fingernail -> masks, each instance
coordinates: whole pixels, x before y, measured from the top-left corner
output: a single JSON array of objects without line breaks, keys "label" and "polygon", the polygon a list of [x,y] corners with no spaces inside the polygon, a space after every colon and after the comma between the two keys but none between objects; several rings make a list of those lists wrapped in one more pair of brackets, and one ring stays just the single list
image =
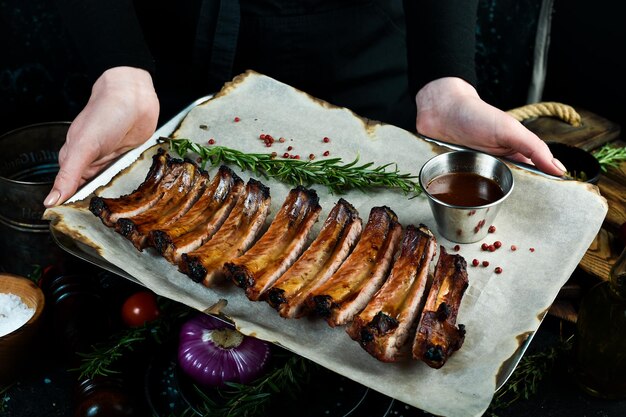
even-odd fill
[{"label": "fingernail", "polygon": [[552,160],[553,165],[565,173],[567,170],[566,168],[558,159],[554,158]]},{"label": "fingernail", "polygon": [[61,195],[59,191],[55,189],[53,189],[49,194],[44,201],[44,206],[49,207],[53,207],[59,200]]}]

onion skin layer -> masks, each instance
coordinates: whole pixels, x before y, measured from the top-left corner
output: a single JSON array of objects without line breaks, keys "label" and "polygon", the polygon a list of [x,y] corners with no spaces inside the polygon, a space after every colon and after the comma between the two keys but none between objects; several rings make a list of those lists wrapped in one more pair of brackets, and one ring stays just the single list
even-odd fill
[{"label": "onion skin layer", "polygon": [[258,377],[265,370],[271,355],[271,344],[262,340],[241,334],[231,325],[211,316],[204,314],[197,314],[182,325],[179,335],[178,362],[182,371],[197,383],[207,387],[224,387],[226,382],[248,384]]}]

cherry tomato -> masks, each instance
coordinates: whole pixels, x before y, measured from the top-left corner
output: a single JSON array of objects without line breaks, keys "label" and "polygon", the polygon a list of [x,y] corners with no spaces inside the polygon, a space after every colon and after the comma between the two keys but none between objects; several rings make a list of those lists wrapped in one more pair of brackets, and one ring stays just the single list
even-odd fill
[{"label": "cherry tomato", "polygon": [[156,319],[160,316],[160,311],[158,307],[156,295],[152,291],[142,290],[133,294],[126,299],[122,306],[121,313],[122,319],[127,326],[132,327],[138,327],[143,325]]}]

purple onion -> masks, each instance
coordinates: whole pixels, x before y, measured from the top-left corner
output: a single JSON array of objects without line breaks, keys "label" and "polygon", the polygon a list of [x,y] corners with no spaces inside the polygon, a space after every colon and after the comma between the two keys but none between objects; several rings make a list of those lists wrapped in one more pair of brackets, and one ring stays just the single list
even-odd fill
[{"label": "purple onion", "polygon": [[211,316],[204,314],[197,314],[182,325],[179,339],[178,360],[180,368],[192,379],[199,384],[209,387],[223,387],[225,382],[233,382],[245,384],[250,383],[262,373],[269,361],[271,344],[256,338],[244,335],[238,331],[230,324]]}]

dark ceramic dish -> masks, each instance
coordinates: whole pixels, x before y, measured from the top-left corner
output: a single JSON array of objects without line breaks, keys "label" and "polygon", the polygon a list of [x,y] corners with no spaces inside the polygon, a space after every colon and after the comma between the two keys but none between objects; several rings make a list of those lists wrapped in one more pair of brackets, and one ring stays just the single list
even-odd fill
[{"label": "dark ceramic dish", "polygon": [[556,142],[547,142],[552,154],[564,164],[568,171],[568,175],[577,180],[593,184],[597,184],[599,180],[601,172],[601,168],[599,163],[595,157],[589,152],[574,146]]}]

